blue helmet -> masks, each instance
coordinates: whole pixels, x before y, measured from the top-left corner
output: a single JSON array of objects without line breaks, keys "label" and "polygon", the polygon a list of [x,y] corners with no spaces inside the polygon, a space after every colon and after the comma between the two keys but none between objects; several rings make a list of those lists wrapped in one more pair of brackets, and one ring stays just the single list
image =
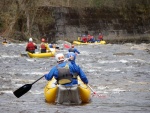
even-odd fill
[{"label": "blue helmet", "polygon": [[[71,58],[68,60],[72,61],[75,61],[76,57],[76,54],[73,52],[68,52],[67,57],[67,58]],[[74,59],[71,59],[72,58]]]}]

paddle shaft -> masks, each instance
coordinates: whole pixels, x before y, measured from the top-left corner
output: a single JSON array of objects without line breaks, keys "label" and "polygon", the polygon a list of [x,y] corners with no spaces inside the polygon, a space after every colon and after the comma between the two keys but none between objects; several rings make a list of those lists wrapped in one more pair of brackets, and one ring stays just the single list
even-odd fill
[{"label": "paddle shaft", "polygon": [[95,92],[88,83],[88,86],[91,90],[94,94]]},{"label": "paddle shaft", "polygon": [[89,87],[93,93],[98,95],[99,97],[100,95],[96,93],[93,89],[94,88],[91,88],[92,87],[88,84],[87,86]]},{"label": "paddle shaft", "polygon": [[32,85],[44,77],[46,75],[44,75],[32,83]]}]

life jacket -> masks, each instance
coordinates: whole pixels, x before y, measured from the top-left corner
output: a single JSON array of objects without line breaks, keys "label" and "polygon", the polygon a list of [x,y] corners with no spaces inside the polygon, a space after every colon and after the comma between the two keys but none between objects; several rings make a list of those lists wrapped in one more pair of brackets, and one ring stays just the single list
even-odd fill
[{"label": "life jacket", "polygon": [[70,48],[69,51],[70,52],[74,52],[75,54],[75,49],[74,48]]},{"label": "life jacket", "polygon": [[87,39],[88,41],[91,40],[92,36],[88,36]]},{"label": "life jacket", "polygon": [[84,43],[87,42],[87,38],[85,37],[83,37],[82,40]]},{"label": "life jacket", "polygon": [[45,43],[41,43],[40,48],[42,49],[46,49],[46,47]]},{"label": "life jacket", "polygon": [[73,76],[70,72],[69,66],[67,63],[65,67],[58,67],[57,65],[58,73],[57,83],[62,85],[65,84],[73,82],[72,81]]},{"label": "life jacket", "polygon": [[103,39],[103,35],[101,35],[100,34],[99,39]]},{"label": "life jacket", "polygon": [[29,42],[27,45],[27,49],[28,51],[33,50],[35,50],[35,44],[34,46],[33,42]]}]

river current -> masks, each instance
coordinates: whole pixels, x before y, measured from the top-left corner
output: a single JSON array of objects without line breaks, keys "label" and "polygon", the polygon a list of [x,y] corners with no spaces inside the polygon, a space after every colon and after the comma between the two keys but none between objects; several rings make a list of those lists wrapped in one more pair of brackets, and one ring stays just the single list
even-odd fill
[{"label": "river current", "polygon": [[[20,43],[18,44],[14,43],[4,45],[0,44],[0,109],[0,113],[150,113],[150,44],[144,44],[146,43],[138,44],[127,43],[125,44],[117,44],[95,45],[86,45],[74,46],[82,53],[77,56],[76,63],[80,66],[87,76],[89,84],[96,93],[97,94],[92,94],[92,100],[89,104],[75,106],[57,105],[50,104],[45,102],[44,95],[44,88],[47,82],[44,78],[35,83],[32,87],[31,90],[18,99],[13,95],[13,91],[14,91],[25,84],[29,84],[33,82],[42,76],[46,73],[51,69],[53,65],[56,65],[56,61],[54,57],[48,58],[30,58],[26,56],[21,56],[21,53],[25,53],[25,43]],[[69,51],[65,48],[56,52],[65,54]],[[100,96],[96,95],[99,94]]]}]

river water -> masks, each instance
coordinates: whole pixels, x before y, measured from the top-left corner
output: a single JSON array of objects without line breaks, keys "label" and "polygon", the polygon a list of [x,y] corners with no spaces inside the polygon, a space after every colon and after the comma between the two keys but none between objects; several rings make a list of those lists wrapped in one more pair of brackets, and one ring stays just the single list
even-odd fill
[{"label": "river water", "polygon": [[[31,90],[19,98],[15,97],[12,92],[25,84],[29,84],[33,82],[42,76],[50,70],[52,66],[56,64],[55,57],[47,58],[40,58],[42,59],[35,58],[31,58],[24,56],[19,55],[24,52],[25,48],[25,43],[15,44],[12,43],[7,45],[0,45],[0,108],[0,113],[78,113],[140,113],[150,113],[150,44],[134,44],[130,43],[122,44],[91,45],[81,45],[75,47],[82,53],[79,55],[77,55],[76,63],[80,65],[80,66],[86,74],[89,80],[89,84],[93,89],[97,93],[92,95],[92,100],[89,104],[75,106],[57,105],[50,104],[45,102],[43,91],[45,86],[47,82],[44,78],[35,83],[32,87]],[[63,50],[60,50],[56,53],[67,53],[67,49],[64,48]],[[100,96],[96,95],[99,94]]]}]

